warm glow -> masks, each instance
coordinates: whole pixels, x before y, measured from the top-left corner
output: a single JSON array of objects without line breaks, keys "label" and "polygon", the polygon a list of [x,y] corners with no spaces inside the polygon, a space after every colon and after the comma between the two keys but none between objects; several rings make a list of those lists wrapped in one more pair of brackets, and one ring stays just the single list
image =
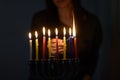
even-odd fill
[{"label": "warm glow", "polygon": [[64,31],[64,37],[66,34],[66,30],[64,26],[63,33]]},{"label": "warm glow", "polygon": [[36,30],[35,33],[35,37],[38,38],[38,34]]},{"label": "warm glow", "polygon": [[33,38],[32,37],[32,35],[30,31],[29,33],[29,39]]},{"label": "warm glow", "polygon": [[75,19],[73,14],[73,35],[75,38],[76,34],[75,23]]},{"label": "warm glow", "polygon": [[57,36],[58,34],[58,29],[56,27],[55,32]]},{"label": "warm glow", "polygon": [[43,35],[45,35],[45,27],[43,27]]},{"label": "warm glow", "polygon": [[50,34],[50,29],[48,29],[48,34],[49,38],[50,36],[51,32]]},{"label": "warm glow", "polygon": [[71,35],[72,31],[71,33],[71,28],[69,28],[69,33],[70,37]]}]

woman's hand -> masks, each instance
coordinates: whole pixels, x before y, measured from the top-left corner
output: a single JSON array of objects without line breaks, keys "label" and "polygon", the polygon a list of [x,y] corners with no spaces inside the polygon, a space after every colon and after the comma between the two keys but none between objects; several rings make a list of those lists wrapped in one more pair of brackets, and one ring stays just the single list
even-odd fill
[{"label": "woman's hand", "polygon": [[[50,49],[51,47],[51,53],[54,55],[56,52],[56,48],[57,50],[56,45],[56,38],[52,38],[54,39],[51,39],[51,44]],[[64,49],[64,44],[62,39],[58,39],[58,53],[63,53]]]}]

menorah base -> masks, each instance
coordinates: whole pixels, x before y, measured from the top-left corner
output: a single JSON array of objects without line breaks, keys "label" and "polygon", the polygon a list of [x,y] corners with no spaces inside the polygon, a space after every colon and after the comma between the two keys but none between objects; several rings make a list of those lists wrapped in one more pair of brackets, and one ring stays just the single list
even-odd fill
[{"label": "menorah base", "polygon": [[81,71],[82,73],[81,68],[80,60],[78,59],[61,60],[56,60],[50,59],[45,61],[44,60],[42,61],[43,60],[39,61],[29,61],[30,69],[30,75],[29,80],[81,80]]}]

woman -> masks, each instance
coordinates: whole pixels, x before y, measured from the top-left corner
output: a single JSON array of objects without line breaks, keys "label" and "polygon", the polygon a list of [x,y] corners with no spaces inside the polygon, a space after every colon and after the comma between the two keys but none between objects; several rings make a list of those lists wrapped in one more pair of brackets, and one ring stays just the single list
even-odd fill
[{"label": "woman", "polygon": [[[46,10],[41,11],[35,14],[33,18],[32,24],[32,28],[31,29],[34,34],[34,32],[35,30],[39,31],[40,35],[42,34],[42,29],[44,25],[47,28],[51,29],[51,31],[53,31],[51,35],[52,35],[51,46],[51,50],[53,57],[56,52],[56,41],[54,38],[54,32],[56,27],[58,28],[59,32],[61,32],[63,28],[64,25],[68,31],[69,26],[70,27],[72,27],[73,19],[73,13],[75,18],[75,22],[77,33],[77,43],[79,48],[78,51],[78,55],[80,59],[82,66],[83,66],[82,71],[80,77],[81,75],[81,80],[91,80],[93,75],[96,68],[96,64],[97,64],[99,48],[102,40],[102,36],[101,27],[98,18],[94,15],[88,12],[82,8],[79,4],[80,3],[79,0],[46,0],[47,7]],[[59,34],[59,36],[60,36],[58,40],[59,44],[58,47],[59,45],[58,53],[60,53],[59,55],[63,53],[63,49],[64,45],[62,39],[61,40],[63,34]]]}]

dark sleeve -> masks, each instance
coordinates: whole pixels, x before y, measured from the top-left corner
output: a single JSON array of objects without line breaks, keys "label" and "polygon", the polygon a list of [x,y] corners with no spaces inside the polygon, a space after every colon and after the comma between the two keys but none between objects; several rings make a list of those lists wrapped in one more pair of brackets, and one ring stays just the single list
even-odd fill
[{"label": "dark sleeve", "polygon": [[88,75],[92,76],[94,73],[95,72],[99,57],[99,51],[102,40],[102,32],[100,23],[97,17],[92,18],[95,19],[91,22],[94,28],[94,32],[93,30],[94,34],[93,33],[94,37],[93,39],[88,46],[90,47],[86,50],[87,52],[87,54],[84,60],[85,60],[84,63],[84,68],[85,72],[84,70],[84,75]]}]

